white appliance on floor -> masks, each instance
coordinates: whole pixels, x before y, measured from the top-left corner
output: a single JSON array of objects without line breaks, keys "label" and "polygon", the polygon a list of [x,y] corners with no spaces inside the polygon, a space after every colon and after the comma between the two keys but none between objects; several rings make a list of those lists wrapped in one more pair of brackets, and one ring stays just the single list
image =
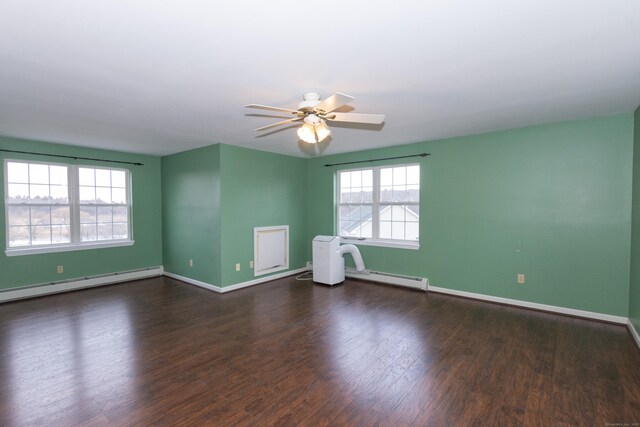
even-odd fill
[{"label": "white appliance on floor", "polygon": [[312,247],[313,281],[319,283],[333,285],[343,282],[345,278],[344,254],[350,253],[353,258],[358,272],[365,271],[365,266],[361,255],[357,247],[351,244],[341,245],[339,236],[319,236],[313,238]]}]

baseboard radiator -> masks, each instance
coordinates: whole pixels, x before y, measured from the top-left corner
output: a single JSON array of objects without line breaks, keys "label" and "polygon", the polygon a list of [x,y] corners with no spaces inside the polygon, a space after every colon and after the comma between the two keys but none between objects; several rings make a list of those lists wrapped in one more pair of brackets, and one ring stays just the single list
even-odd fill
[{"label": "baseboard radiator", "polygon": [[9,288],[0,290],[0,302],[3,302],[63,292],[93,287],[158,276],[163,275],[163,266],[156,267],[148,267],[140,269],[109,273],[97,275],[77,277],[42,283]]},{"label": "baseboard radiator", "polygon": [[375,271],[370,271],[358,272],[352,268],[347,268],[345,274],[348,278],[353,278],[394,285],[416,289],[424,291],[428,291],[429,282],[427,278],[416,277]]}]

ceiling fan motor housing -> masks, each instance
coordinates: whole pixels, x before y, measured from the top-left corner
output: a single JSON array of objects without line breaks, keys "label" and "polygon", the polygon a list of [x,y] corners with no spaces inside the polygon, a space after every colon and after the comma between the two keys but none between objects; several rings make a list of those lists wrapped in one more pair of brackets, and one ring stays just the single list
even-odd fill
[{"label": "ceiling fan motor housing", "polygon": [[303,101],[298,104],[298,110],[311,110],[320,103],[320,94],[317,92],[308,92],[303,95]]}]

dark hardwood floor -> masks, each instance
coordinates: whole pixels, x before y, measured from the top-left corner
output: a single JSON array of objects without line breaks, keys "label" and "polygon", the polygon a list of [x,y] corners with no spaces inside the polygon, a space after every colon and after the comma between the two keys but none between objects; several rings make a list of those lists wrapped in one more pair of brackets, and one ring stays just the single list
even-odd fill
[{"label": "dark hardwood floor", "polygon": [[221,295],[166,278],[157,278],[0,305],[0,426],[197,425],[371,425],[406,426],[628,425],[640,424],[640,355],[625,327],[451,297],[355,281],[332,288],[288,278]]}]

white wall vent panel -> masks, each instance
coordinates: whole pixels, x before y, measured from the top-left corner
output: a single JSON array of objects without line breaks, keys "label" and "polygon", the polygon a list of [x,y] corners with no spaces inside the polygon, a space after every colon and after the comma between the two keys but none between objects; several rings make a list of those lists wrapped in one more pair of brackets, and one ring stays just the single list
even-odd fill
[{"label": "white wall vent panel", "polygon": [[289,268],[289,225],[281,226],[259,227],[254,228],[254,276],[258,276],[287,269]]}]

